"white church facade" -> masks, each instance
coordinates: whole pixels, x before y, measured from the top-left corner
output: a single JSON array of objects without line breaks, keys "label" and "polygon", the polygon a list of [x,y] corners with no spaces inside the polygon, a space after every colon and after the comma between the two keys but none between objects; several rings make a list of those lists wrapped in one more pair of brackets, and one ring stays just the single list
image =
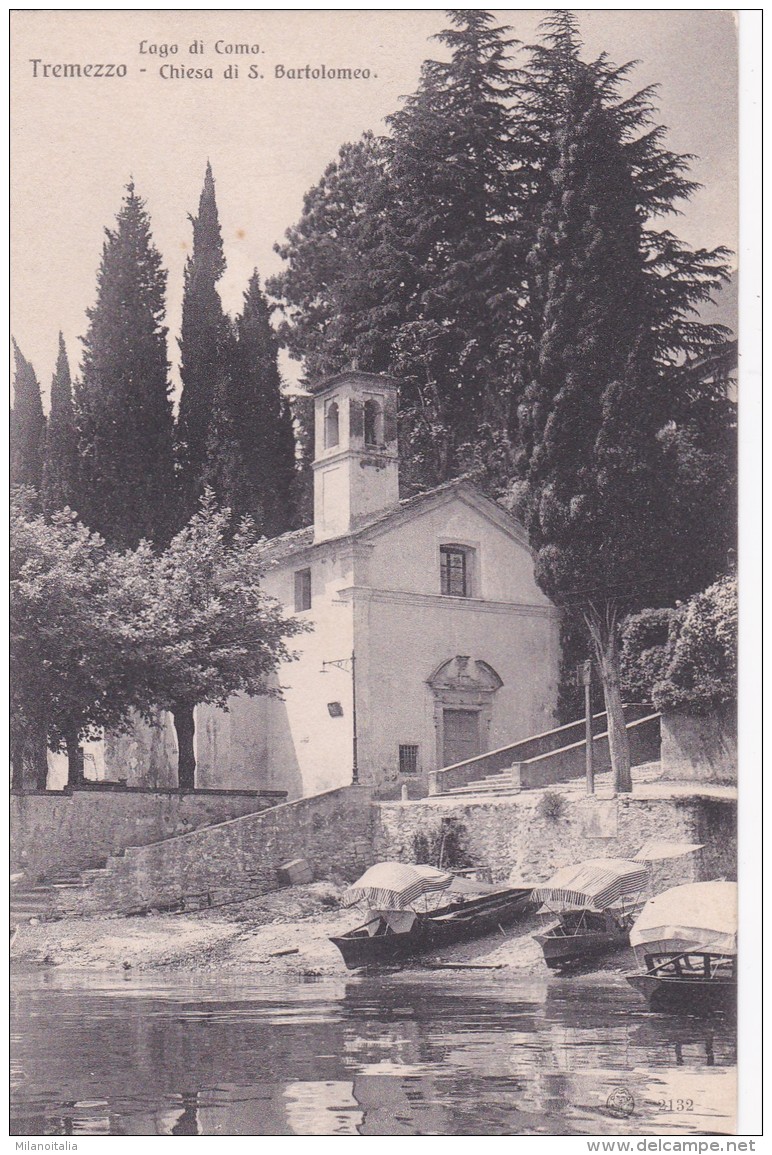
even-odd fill
[{"label": "white church facade", "polygon": [[293,798],[348,784],[353,777],[393,794],[407,781],[411,793],[426,793],[429,772],[554,726],[559,660],[559,613],[535,584],[532,559],[523,528],[467,480],[456,481],[407,500],[399,501],[396,382],[351,370],[320,383],[315,389],[314,525],[266,543],[264,589],[313,628],[292,641],[298,659],[279,668],[283,699],[234,699],[228,712],[202,706],[197,713],[197,773],[199,785],[286,789]]},{"label": "white church facade", "polygon": [[[427,793],[429,772],[553,727],[559,669],[560,614],[536,585],[525,529],[467,480],[454,481],[407,500],[399,499],[397,431],[397,384],[392,379],[351,370],[319,383],[315,389],[314,525],[266,542],[263,589],[312,628],[290,642],[297,658],[277,670],[282,698],[234,696],[227,711],[203,705],[196,709],[196,783],[201,788],[286,790],[290,800],[358,781],[378,787],[382,796],[396,796],[407,781],[411,797]],[[167,724],[106,743],[105,776],[137,785],[175,786],[174,730]]]}]

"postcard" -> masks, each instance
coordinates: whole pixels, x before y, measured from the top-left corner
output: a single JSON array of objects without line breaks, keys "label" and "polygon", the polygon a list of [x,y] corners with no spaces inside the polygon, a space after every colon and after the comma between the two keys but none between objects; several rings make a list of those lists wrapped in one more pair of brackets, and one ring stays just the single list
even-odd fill
[{"label": "postcard", "polygon": [[78,1150],[90,1136],[549,1136],[587,1148],[655,1150],[734,1150],[753,1124],[738,1109],[737,983],[747,1007],[753,935],[738,932],[738,425],[755,413],[755,385],[738,376],[739,209],[738,13],[730,10],[26,10],[11,13],[12,517],[11,860],[12,1132],[20,1149]]}]

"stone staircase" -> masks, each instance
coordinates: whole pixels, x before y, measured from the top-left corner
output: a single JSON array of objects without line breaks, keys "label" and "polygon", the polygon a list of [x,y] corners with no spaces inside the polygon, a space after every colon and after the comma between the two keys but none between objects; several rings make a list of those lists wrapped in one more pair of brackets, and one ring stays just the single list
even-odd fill
[{"label": "stone staircase", "polygon": [[[485,795],[503,796],[516,794],[523,790],[548,787],[553,784],[574,780],[585,775],[585,723],[580,720],[442,769],[430,776],[430,794],[454,797]],[[645,705],[634,704],[624,707],[630,749],[631,765],[635,767],[658,759],[660,752],[660,715]],[[611,770],[605,712],[593,716],[593,746],[596,775]]]},{"label": "stone staircase", "polygon": [[334,872],[353,878],[371,863],[371,793],[366,786],[346,787],[235,818],[152,843],[128,847],[99,863],[29,884],[22,879],[11,886],[11,925],[36,918],[41,920],[100,913],[140,914],[153,910],[196,910],[265,893],[278,888],[277,869],[283,862],[305,856],[315,868],[315,877],[323,878]]},{"label": "stone staircase", "polygon": [[449,790],[444,796],[459,796],[484,794],[502,796],[517,794],[521,792],[521,787],[514,780],[511,769],[506,769],[498,772],[489,774],[466,785]]}]

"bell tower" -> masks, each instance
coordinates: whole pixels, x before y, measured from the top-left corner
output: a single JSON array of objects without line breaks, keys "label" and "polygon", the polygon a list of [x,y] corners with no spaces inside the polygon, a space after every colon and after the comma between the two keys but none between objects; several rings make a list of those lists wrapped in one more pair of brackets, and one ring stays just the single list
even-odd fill
[{"label": "bell tower", "polygon": [[315,402],[314,517],[314,541],[319,542],[343,535],[354,529],[365,517],[396,506],[399,500],[397,430],[397,381],[385,376],[349,370],[322,381],[311,387]]}]

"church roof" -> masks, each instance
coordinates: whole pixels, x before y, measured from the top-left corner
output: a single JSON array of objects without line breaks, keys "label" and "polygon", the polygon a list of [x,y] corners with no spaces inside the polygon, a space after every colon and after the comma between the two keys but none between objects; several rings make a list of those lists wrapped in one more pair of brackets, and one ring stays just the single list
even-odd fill
[{"label": "church roof", "polygon": [[[318,547],[354,540],[389,522],[406,520],[426,506],[441,503],[445,498],[463,493],[486,514],[498,523],[528,548],[527,536],[523,527],[500,506],[482,493],[477,486],[465,476],[444,483],[432,489],[401,500],[397,505],[363,517],[353,530],[334,538],[325,539]],[[314,526],[310,525],[265,541],[261,547],[261,555],[267,561],[279,561],[314,546]]]}]

